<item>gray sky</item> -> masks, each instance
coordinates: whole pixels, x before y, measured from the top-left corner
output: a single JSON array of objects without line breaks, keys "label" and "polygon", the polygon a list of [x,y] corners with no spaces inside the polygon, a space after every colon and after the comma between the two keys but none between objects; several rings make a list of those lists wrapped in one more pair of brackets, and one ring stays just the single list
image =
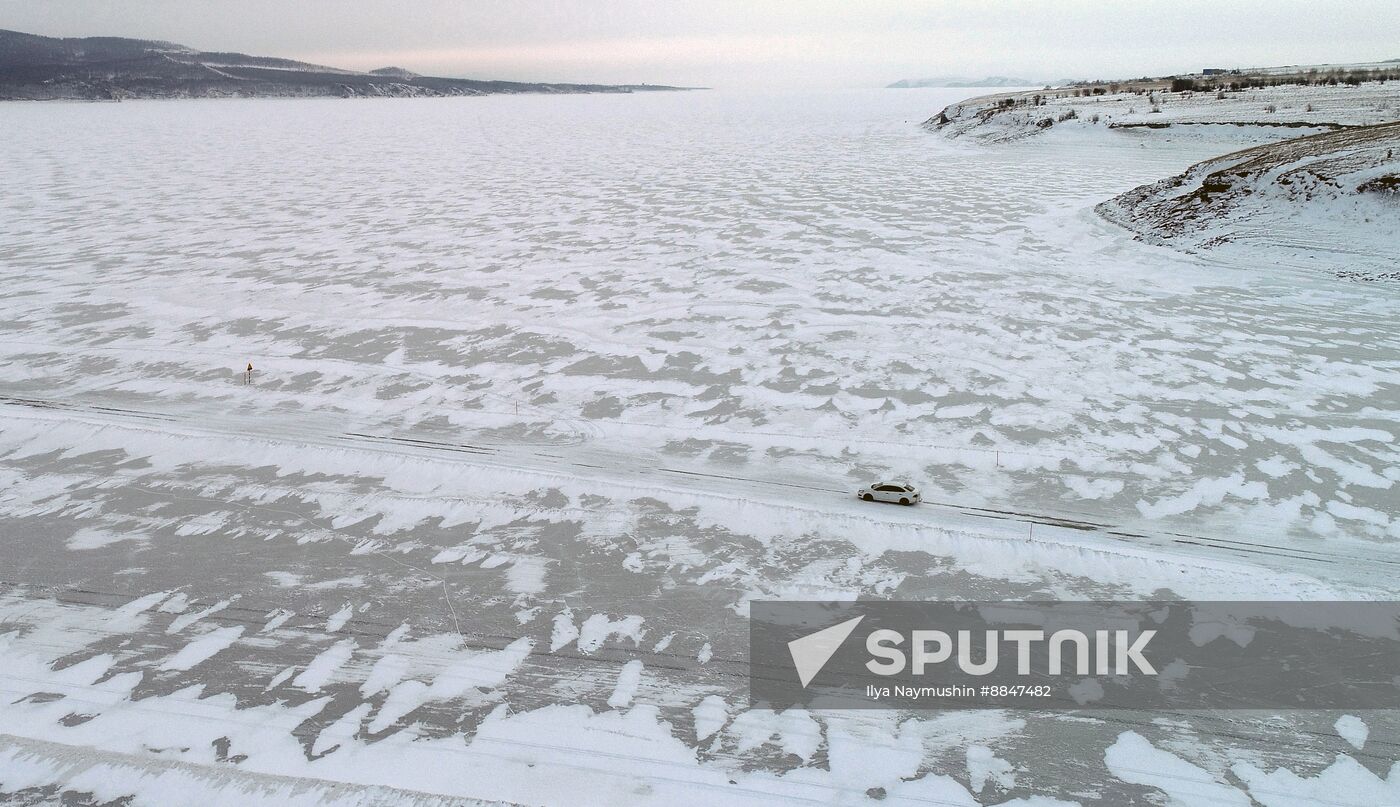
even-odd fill
[{"label": "gray sky", "polygon": [[44,0],[0,0],[0,27],[54,36],[114,35],[171,40],[197,48],[289,57],[358,70],[393,64],[427,74],[524,80],[639,82],[762,88],[879,86],[903,77],[1013,75],[1042,80],[1170,74],[1202,68],[1400,59],[1400,0],[868,0],[862,2],[827,0],[516,0]]}]

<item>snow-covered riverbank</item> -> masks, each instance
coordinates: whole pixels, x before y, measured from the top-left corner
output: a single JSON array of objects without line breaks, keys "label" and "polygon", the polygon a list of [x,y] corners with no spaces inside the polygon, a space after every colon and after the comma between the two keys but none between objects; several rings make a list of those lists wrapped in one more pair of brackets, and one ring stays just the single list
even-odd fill
[{"label": "snow-covered riverbank", "polygon": [[1400,123],[1352,128],[1255,147],[1199,163],[1184,173],[1112,198],[1095,208],[1101,215],[1134,231],[1143,241],[1210,253],[1217,259],[1242,263],[1266,261],[1332,272],[1340,277],[1373,280],[1400,280],[1400,259],[1395,250],[1400,241],[1400,143]]},{"label": "snow-covered riverbank", "polygon": [[1096,211],[1150,243],[1201,253],[1238,266],[1274,266],[1326,272],[1342,278],[1377,280],[1400,279],[1394,244],[1400,236],[1400,124],[1400,80],[1230,87],[1231,76],[1212,78],[1226,89],[1184,89],[1198,79],[1142,81],[996,94],[954,103],[924,123],[925,128],[944,137],[996,144],[1025,140],[1103,143],[1127,141],[1146,148],[1187,140],[1215,146],[1223,156],[1201,162],[1182,174],[1164,178],[1102,202]]},{"label": "snow-covered riverbank", "polygon": [[1369,81],[1354,85],[1283,85],[1220,90],[1196,89],[1173,91],[1167,80],[1114,83],[1083,88],[1048,88],[987,95],[951,104],[925,122],[925,128],[951,138],[967,137],[987,142],[1005,142],[1068,129],[1179,129],[1202,126],[1239,129],[1234,134],[1242,143],[1261,136],[1273,138],[1290,137],[1353,126],[1375,125],[1400,119],[1400,81]]}]

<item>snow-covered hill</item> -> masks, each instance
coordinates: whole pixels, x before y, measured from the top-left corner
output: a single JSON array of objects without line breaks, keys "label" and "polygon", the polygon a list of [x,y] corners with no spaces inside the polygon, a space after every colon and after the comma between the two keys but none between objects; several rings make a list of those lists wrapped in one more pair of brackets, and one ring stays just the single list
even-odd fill
[{"label": "snow-covered hill", "polygon": [[1400,66],[1382,63],[1324,70],[1300,68],[1284,75],[1276,71],[1109,82],[982,96],[950,105],[924,123],[925,128],[948,138],[965,138],[986,143],[1006,143],[1034,137],[1101,143],[1127,138],[1143,147],[1170,141],[1199,141],[1228,153],[1196,164],[1183,173],[1124,193],[1097,206],[1099,214],[1133,231],[1140,240],[1241,263],[1329,271],[1341,277],[1372,280],[1400,278],[1393,247],[1400,237]]},{"label": "snow-covered hill", "polygon": [[902,79],[887,85],[886,89],[937,88],[1018,88],[1036,86],[1044,83],[1030,79],[1002,76],[989,76],[981,79],[974,79],[962,77],[949,77]]},{"label": "snow-covered hill", "polygon": [[1369,279],[1400,279],[1400,262],[1394,246],[1400,243],[1400,122],[1348,129],[1259,146],[1201,162],[1179,175],[1134,189],[1097,205],[1099,214],[1134,231],[1141,240],[1187,249],[1247,252],[1257,259],[1262,253],[1274,262],[1324,268],[1345,276]]},{"label": "snow-covered hill", "polygon": [[[1287,84],[1247,87],[1238,81],[1173,91],[1170,78],[984,95],[948,106],[925,122],[925,128],[951,138],[968,137],[988,142],[1005,142],[1065,129],[1173,129],[1209,125],[1227,125],[1241,129],[1276,130],[1280,134],[1307,134],[1349,126],[1372,125],[1400,119],[1400,80],[1372,80],[1351,84]],[[1185,87],[1188,80],[1177,80],[1176,87]]]},{"label": "snow-covered hill", "polygon": [[286,59],[229,52],[204,52],[175,43],[114,37],[54,38],[0,29],[0,100],[101,100],[133,98],[230,97],[402,97],[485,95],[495,93],[548,93],[623,92],[681,89],[657,85],[540,84],[421,76],[395,66],[365,73]]}]

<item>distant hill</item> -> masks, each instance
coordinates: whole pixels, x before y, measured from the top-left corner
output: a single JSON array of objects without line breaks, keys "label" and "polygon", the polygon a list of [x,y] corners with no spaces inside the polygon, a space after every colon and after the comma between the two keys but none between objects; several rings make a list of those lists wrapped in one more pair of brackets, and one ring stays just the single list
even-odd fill
[{"label": "distant hill", "polygon": [[941,87],[957,88],[964,87],[1027,87],[1040,86],[1044,83],[1028,79],[999,76],[992,76],[977,80],[957,77],[953,78],[939,78],[905,79],[889,84],[886,88],[897,88],[901,89],[914,88]]},{"label": "distant hill", "polygon": [[390,66],[369,71],[370,75],[411,79],[416,78],[421,78],[421,75],[400,67]]},{"label": "distant hill", "polygon": [[657,85],[616,85],[508,82],[422,76],[399,67],[388,67],[365,73],[280,58],[233,53],[199,51],[176,43],[114,37],[54,38],[0,29],[0,100],[118,100],[127,98],[232,97],[415,97],[481,95],[499,93],[619,93],[689,89]]}]

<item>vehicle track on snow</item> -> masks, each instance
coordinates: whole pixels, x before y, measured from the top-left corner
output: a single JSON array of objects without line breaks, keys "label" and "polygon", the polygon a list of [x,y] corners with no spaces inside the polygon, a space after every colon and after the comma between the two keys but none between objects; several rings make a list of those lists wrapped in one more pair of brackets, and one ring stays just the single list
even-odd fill
[{"label": "vehicle track on snow", "polygon": [[[138,429],[170,428],[165,431],[199,437],[302,443],[325,448],[373,451],[403,456],[432,457],[518,471],[560,474],[594,482],[608,479],[631,486],[728,499],[757,501],[773,507],[865,519],[904,526],[958,528],[939,521],[938,515],[952,515],[981,522],[1004,522],[1027,526],[1025,536],[987,535],[988,540],[1014,538],[1019,541],[1103,551],[1119,546],[1140,550],[1164,550],[1177,559],[1200,558],[1195,548],[1211,549],[1218,557],[1251,560],[1278,559],[1313,567],[1350,566],[1400,570],[1400,559],[1369,557],[1254,541],[1171,532],[1147,532],[1066,515],[997,508],[925,499],[923,512],[850,502],[842,509],[832,505],[853,493],[844,487],[777,481],[738,474],[678,468],[660,464],[620,465],[585,461],[593,456],[569,457],[561,445],[548,452],[534,446],[492,445],[354,430],[338,431],[284,421],[275,429],[267,429],[250,417],[209,416],[183,417],[162,412],[32,397],[0,396],[0,406],[31,413],[39,419],[77,420]],[[764,487],[833,496],[830,502],[761,499]],[[1102,539],[1103,544],[1081,543],[1070,539],[1073,534]],[[1035,534],[1036,526],[1058,529],[1059,535]],[[656,485],[656,476],[681,485],[677,487]],[[603,459],[622,459],[621,454]]]}]

